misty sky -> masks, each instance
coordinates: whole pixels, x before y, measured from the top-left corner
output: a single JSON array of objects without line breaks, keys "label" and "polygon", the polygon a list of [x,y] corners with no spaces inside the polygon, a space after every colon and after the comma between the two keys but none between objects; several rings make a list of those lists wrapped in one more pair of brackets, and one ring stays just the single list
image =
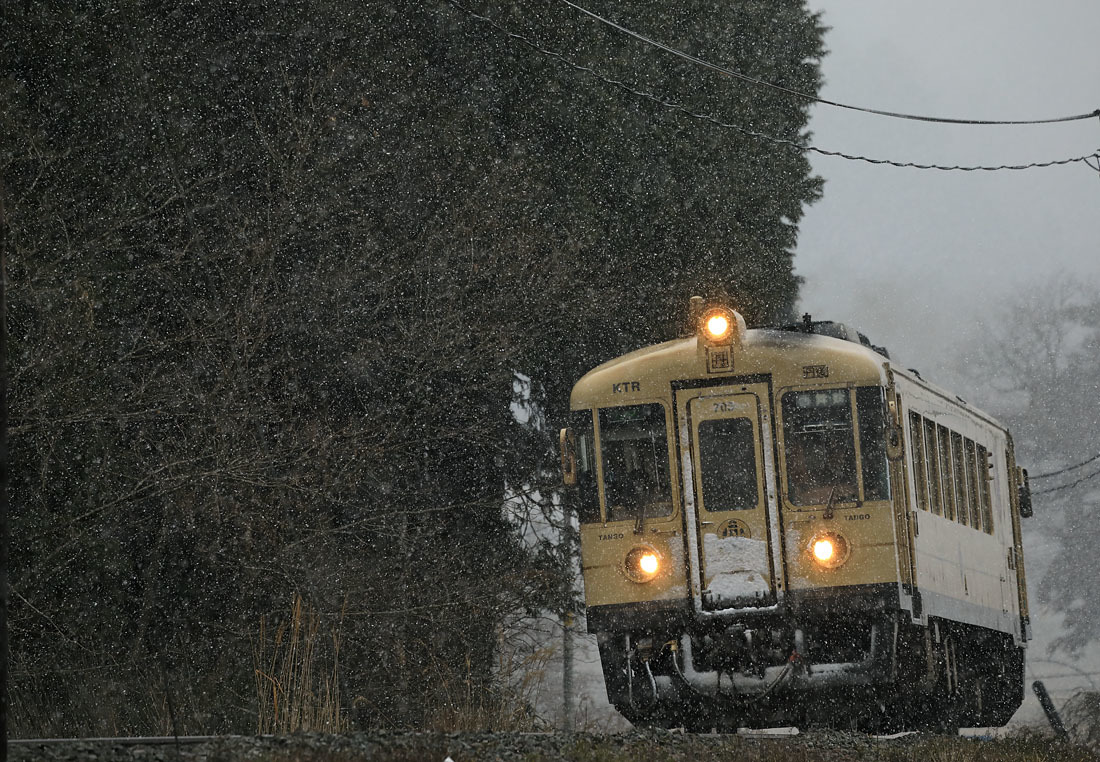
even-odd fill
[{"label": "misty sky", "polygon": [[[887,345],[902,363],[942,377],[942,348],[1000,308],[1006,295],[1054,269],[1100,280],[1100,249],[1095,230],[1100,213],[1100,176],[1082,164],[1021,172],[964,173],[878,167],[810,154],[816,172],[826,179],[824,199],[810,207],[803,223],[794,266],[805,279],[802,307],[818,318],[852,322],[878,343]],[[1066,0],[1050,3],[988,0],[868,3],[862,0],[808,0],[827,26],[823,98],[875,108],[958,118],[1029,119],[1084,113],[1100,108],[1100,1]],[[1045,126],[995,127],[932,125],[848,112],[819,104],[812,111],[813,144],[831,150],[906,161],[947,164],[1018,164],[1089,154],[1100,147],[1100,120]]]}]

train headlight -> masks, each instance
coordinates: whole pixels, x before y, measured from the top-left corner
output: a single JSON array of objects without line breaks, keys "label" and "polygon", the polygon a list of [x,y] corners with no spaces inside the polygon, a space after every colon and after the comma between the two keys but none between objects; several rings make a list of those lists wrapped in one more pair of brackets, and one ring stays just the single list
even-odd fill
[{"label": "train headlight", "polygon": [[707,319],[706,326],[707,335],[714,340],[719,340],[725,337],[729,333],[730,325],[728,318],[723,314],[714,314]]},{"label": "train headlight", "polygon": [[829,538],[822,538],[814,541],[813,551],[815,558],[822,563],[827,563],[831,561],[835,554],[835,546],[833,541]]},{"label": "train headlight", "polygon": [[808,550],[814,561],[820,566],[827,568],[836,568],[847,561],[850,551],[849,542],[839,533],[832,531],[816,533],[809,543]]},{"label": "train headlight", "polygon": [[662,560],[660,555],[654,548],[646,546],[639,546],[631,549],[627,554],[624,560],[624,570],[628,578],[635,582],[643,583],[652,580],[658,573],[662,566]]},{"label": "train headlight", "polygon": [[714,342],[722,342],[729,339],[734,325],[734,318],[731,311],[725,308],[717,308],[711,310],[704,315],[702,322],[703,333],[708,340]]}]

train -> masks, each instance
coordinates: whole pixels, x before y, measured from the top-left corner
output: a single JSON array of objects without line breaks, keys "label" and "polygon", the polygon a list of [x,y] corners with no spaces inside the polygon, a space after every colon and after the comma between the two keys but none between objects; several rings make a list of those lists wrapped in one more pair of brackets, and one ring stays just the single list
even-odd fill
[{"label": "train", "polygon": [[608,700],[631,724],[701,731],[786,726],[887,732],[1003,726],[1023,700],[1025,649],[1031,636],[1020,520],[1032,514],[1027,472],[1016,463],[1012,437],[1003,425],[957,395],[924,381],[916,370],[895,367],[887,351],[844,324],[805,318],[794,324],[749,329],[741,314],[725,303],[692,297],[680,337],[622,355],[587,372],[572,388],[568,426],[560,431],[562,477],[579,532],[587,629],[596,636]]}]

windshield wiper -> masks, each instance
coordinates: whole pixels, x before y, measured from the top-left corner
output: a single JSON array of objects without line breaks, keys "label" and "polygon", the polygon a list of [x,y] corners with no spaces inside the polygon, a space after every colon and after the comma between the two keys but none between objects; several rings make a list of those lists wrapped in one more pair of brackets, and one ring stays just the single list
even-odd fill
[{"label": "windshield wiper", "polygon": [[823,519],[828,520],[833,518],[833,502],[836,491],[836,485],[834,484],[831,489],[829,495],[825,508],[823,516]]}]

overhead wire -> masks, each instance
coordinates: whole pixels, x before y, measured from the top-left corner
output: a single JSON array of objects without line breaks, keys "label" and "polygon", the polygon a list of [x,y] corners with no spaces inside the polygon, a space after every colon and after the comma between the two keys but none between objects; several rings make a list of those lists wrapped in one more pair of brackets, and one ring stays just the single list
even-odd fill
[{"label": "overhead wire", "polygon": [[853,105],[827,99],[760,79],[708,61],[637,32],[589,10],[570,0],[559,1],[592,18],[633,38],[686,60],[747,83],[818,103],[848,110],[900,119],[937,123],[964,125],[1032,125],[1062,123],[1096,118],[1100,118],[1100,107],[1086,113],[1060,117],[1020,120],[994,120],[939,117],[891,111]]},{"label": "overhead wire", "polygon": [[[1100,672],[1089,672],[1073,664],[1056,659],[1036,657],[1030,657],[1028,660],[1027,669],[1035,677],[1040,680],[1055,679],[1070,677],[1084,678],[1090,684],[1094,690],[1100,690],[1092,677],[1100,676]],[[1032,662],[1046,663],[1060,667],[1064,669],[1072,670],[1072,673],[1066,674],[1055,674],[1043,676],[1035,675],[1035,670]]]},{"label": "overhead wire", "polygon": [[1096,676],[1100,675],[1100,672],[1083,672],[1079,673],[1073,672],[1068,673],[1045,675],[1033,675],[1034,679],[1050,680],[1055,679],[1078,678],[1085,676]]},{"label": "overhead wire", "polygon": [[1034,480],[1047,478],[1063,474],[1075,470],[1098,460],[1100,460],[1100,452],[1087,459],[1078,463],[1054,471],[1037,474],[1029,474],[1029,479]]},{"label": "overhead wire", "polygon": [[1065,484],[1040,490],[1036,490],[1031,493],[1034,495],[1046,494],[1073,488],[1100,475],[1100,470],[1092,473]]},{"label": "overhead wire", "polygon": [[[696,112],[680,104],[657,95],[634,87],[621,80],[613,79],[600,73],[591,67],[576,63],[559,52],[550,50],[527,38],[506,28],[491,18],[478,13],[462,5],[456,0],[448,0],[450,5],[528,47],[603,82],[693,118],[712,123],[716,126],[767,142],[805,152],[875,165],[880,165],[927,170],[972,172],[1019,171],[1084,163],[1100,175],[1100,149],[1090,154],[1062,159],[1011,165],[947,165],[906,162],[889,159],[877,158],[824,149],[814,145],[775,136],[722,120],[712,115]],[[1097,167],[1093,167],[1089,160],[1097,160]]]}]

